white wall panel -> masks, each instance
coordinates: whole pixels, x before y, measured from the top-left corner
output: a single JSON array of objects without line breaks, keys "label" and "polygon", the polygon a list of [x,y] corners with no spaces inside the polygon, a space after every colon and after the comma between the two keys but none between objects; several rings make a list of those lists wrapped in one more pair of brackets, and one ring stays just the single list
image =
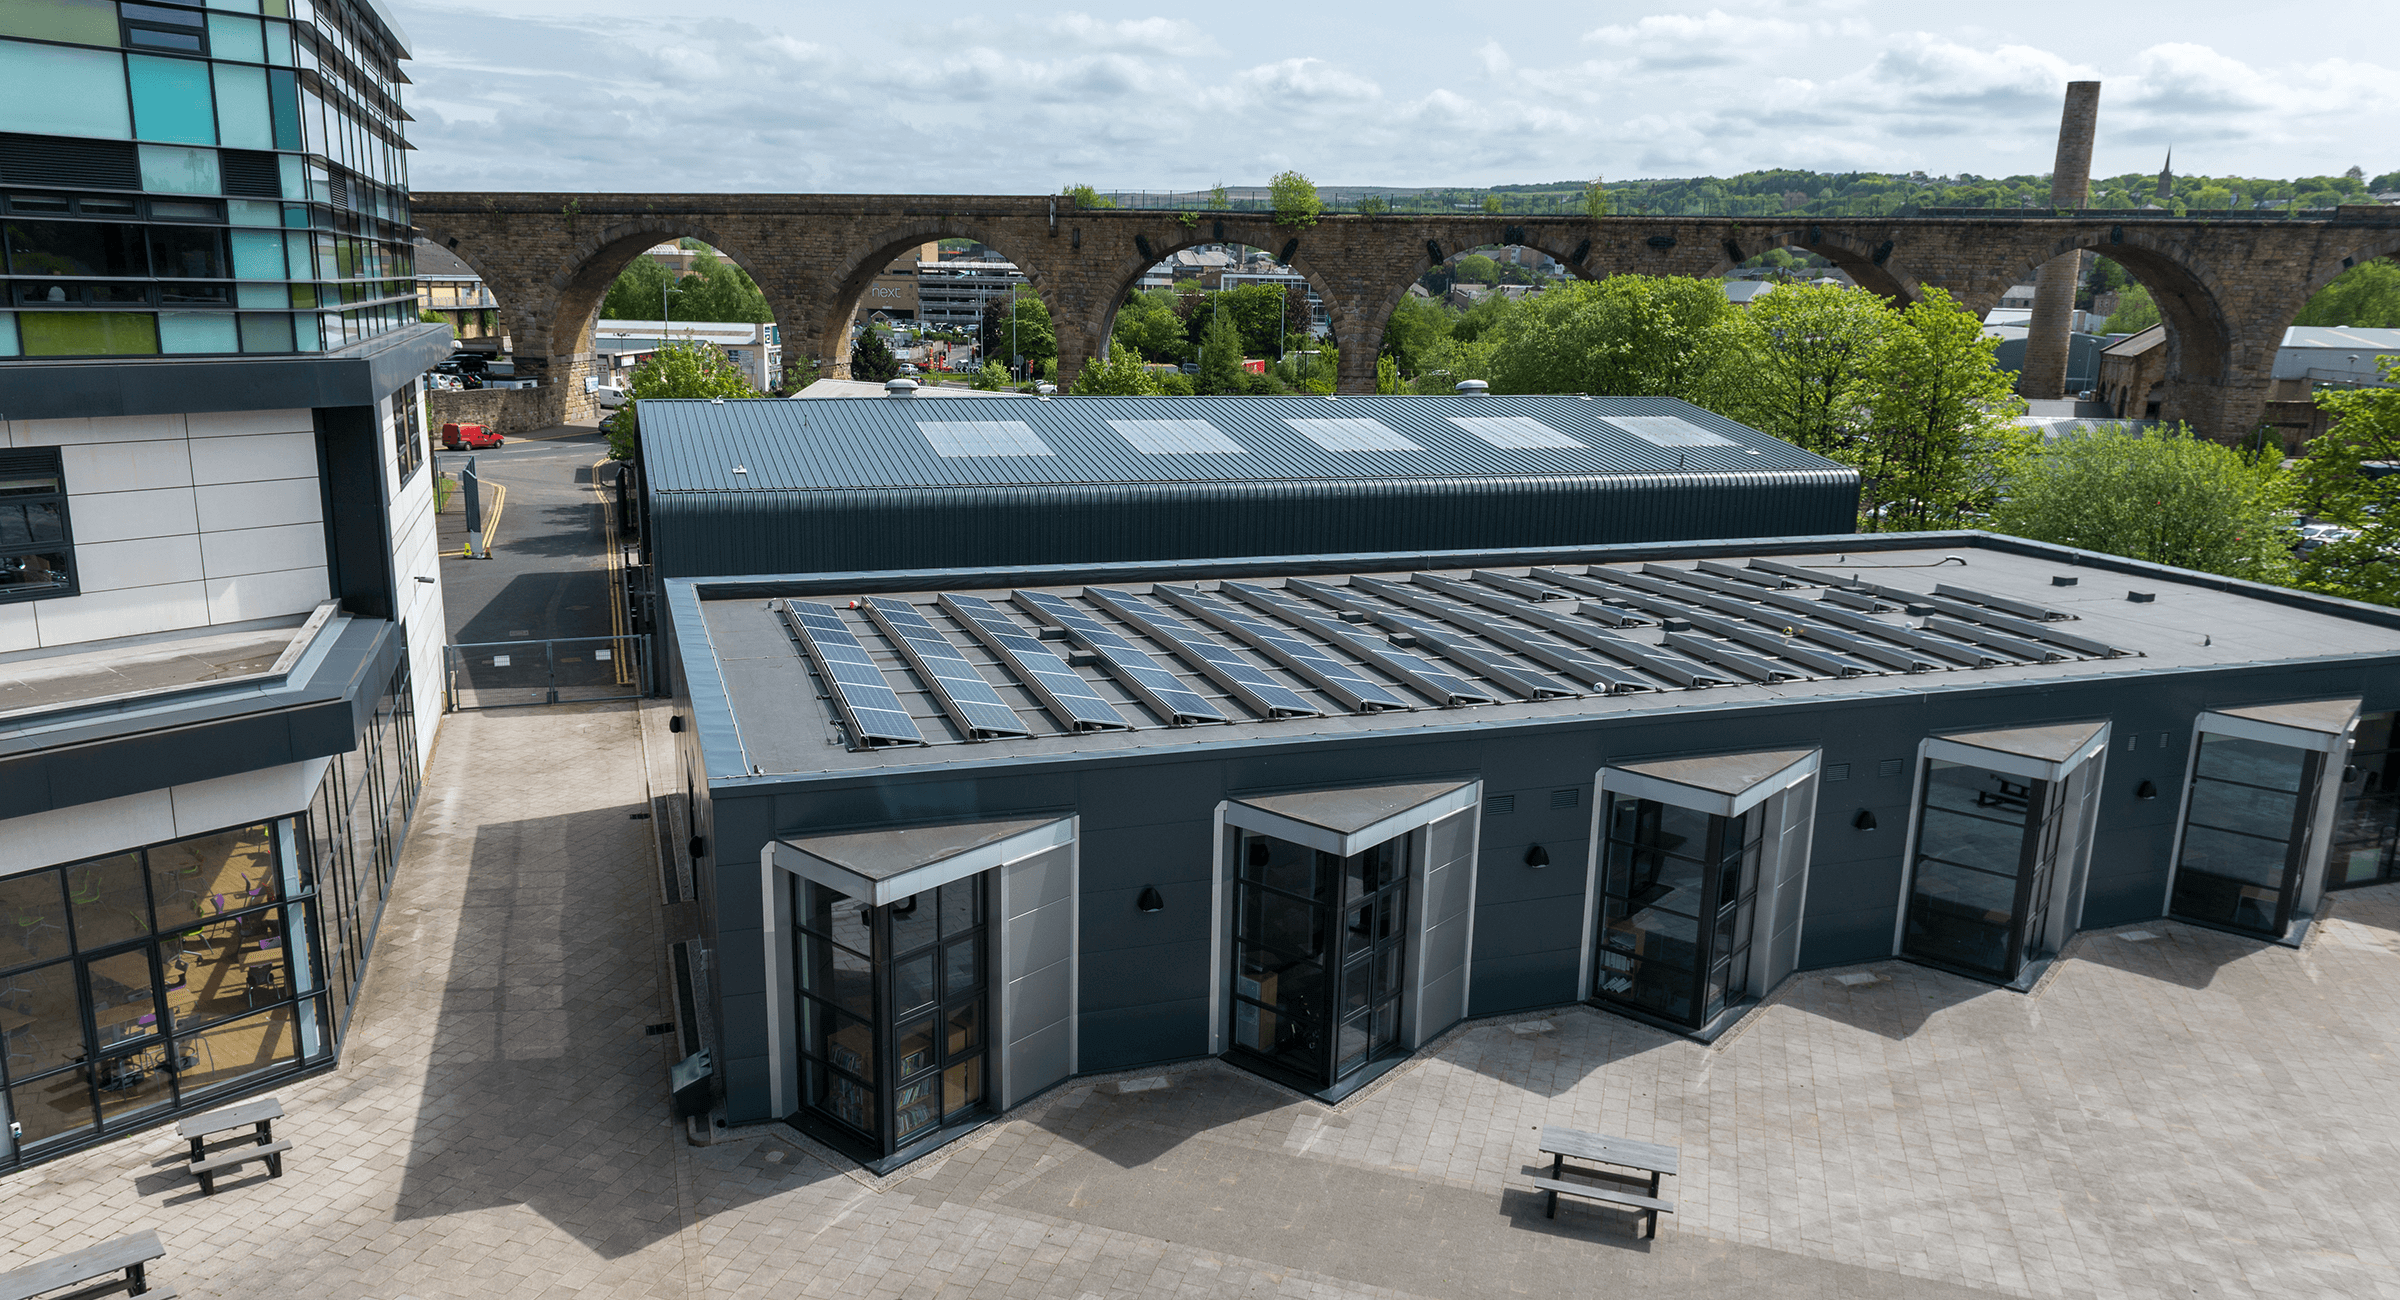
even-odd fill
[{"label": "white wall panel", "polygon": [[1066,844],[996,869],[1000,939],[997,984],[1000,996],[1000,1102],[1005,1109],[1067,1077],[1075,1068],[1076,845]]},{"label": "white wall panel", "polygon": [[171,794],[163,789],[47,811],[0,821],[0,875],[112,853],[145,844],[175,838]]},{"label": "white wall panel", "polygon": [[306,408],[279,410],[193,413],[181,418],[187,422],[191,438],[201,438],[253,434],[269,434],[299,432],[312,433],[315,427],[313,412]]},{"label": "white wall panel", "polygon": [[192,481],[201,484],[236,483],[317,476],[318,470],[315,438],[312,432],[250,434],[194,439],[189,443]]},{"label": "white wall panel", "polygon": [[183,415],[152,415],[16,421],[11,427],[14,445],[18,447],[38,447],[116,441],[156,441],[185,437],[186,423]]},{"label": "white wall panel", "polygon": [[175,836],[182,837],[251,824],[305,810],[331,760],[327,757],[172,787],[169,791]]},{"label": "white wall panel", "polygon": [[183,439],[161,441],[127,441],[65,445],[60,448],[61,465],[71,496],[115,492],[187,487],[192,483],[191,458]]},{"label": "white wall panel", "polygon": [[229,623],[306,612],[328,598],[329,582],[324,567],[208,579],[205,584],[210,623]]},{"label": "white wall panel", "polygon": [[0,604],[0,653],[36,648],[40,645],[38,627],[34,606],[29,603]]},{"label": "white wall panel", "polygon": [[[197,581],[202,578],[200,538],[189,534],[111,542],[78,542],[74,554],[78,589],[87,596],[94,593],[173,583]],[[72,596],[56,603],[72,603]]]},{"label": "white wall panel", "polygon": [[201,531],[242,529],[320,521],[323,513],[320,483],[314,477],[195,487],[194,492]]},{"label": "white wall panel", "polygon": [[85,495],[74,491],[70,480],[69,510],[71,531],[78,548],[87,543],[194,533],[199,529],[194,493],[190,488]]},{"label": "white wall panel", "polygon": [[325,531],[321,523],[312,523],[202,533],[196,541],[202,568],[200,576],[213,578],[325,567]]},{"label": "white wall panel", "polygon": [[33,603],[43,646],[54,647],[79,642],[204,626],[209,622],[207,595],[200,582],[157,585]]}]

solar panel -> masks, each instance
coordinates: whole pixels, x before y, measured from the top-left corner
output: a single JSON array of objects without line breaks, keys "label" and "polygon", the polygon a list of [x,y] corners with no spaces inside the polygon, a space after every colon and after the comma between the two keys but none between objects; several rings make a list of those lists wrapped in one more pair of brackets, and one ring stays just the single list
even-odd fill
[{"label": "solar panel", "polygon": [[1606,421],[1640,439],[1660,447],[1696,447],[1739,446],[1737,442],[1676,416],[1612,416]]},{"label": "solar panel", "polygon": [[2075,618],[2075,615],[2035,603],[1944,583],[1937,583],[1934,590],[1937,595],[1978,604],[2037,621],[2060,621]]},{"label": "solar panel", "polygon": [[[1838,677],[1879,672],[1869,663],[1798,644],[1801,620],[1750,607],[1738,610],[1734,619],[1720,617],[1691,608],[1705,593],[1677,589],[1675,584],[1661,579],[1609,570],[1610,579],[1634,590],[1627,598],[1657,613],[1682,619],[1717,636],[1731,639],[1819,672]],[[1757,617],[1755,624],[1736,620]]]},{"label": "solar panel", "polygon": [[1311,418],[1307,419],[1286,419],[1285,423],[1306,438],[1328,451],[1423,450],[1418,444],[1378,421],[1364,418]]},{"label": "solar panel", "polygon": [[1297,635],[1222,603],[1202,601],[1196,591],[1161,584],[1153,587],[1155,595],[1231,635],[1342,701],[1346,707],[1359,712],[1412,707],[1409,703]]},{"label": "solar panel", "polygon": [[1119,592],[1087,588],[1083,595],[1156,640],[1166,644],[1204,674],[1265,716],[1322,716],[1324,711],[1225,647],[1218,645],[1176,618]]},{"label": "solar panel", "polygon": [[1530,417],[1510,416],[1506,417],[1450,417],[1449,422],[1495,447],[1504,449],[1583,448],[1585,444]]},{"label": "solar panel", "polygon": [[[1601,688],[1603,693],[1653,689],[1654,684],[1611,664],[1604,663],[1543,633],[1524,630],[1481,616],[1478,611],[1430,599],[1400,585],[1368,577],[1355,577],[1352,584],[1390,600],[1465,629],[1572,678]],[[1433,575],[1415,575],[1420,579],[1461,589],[1467,585]]]},{"label": "solar panel", "polygon": [[868,617],[890,636],[903,655],[931,686],[934,694],[952,718],[970,737],[1030,735],[1024,721],[1001,699],[987,680],[913,605],[903,600],[875,597],[863,603]]},{"label": "solar panel", "polygon": [[1362,612],[1378,624],[1405,633],[1449,660],[1468,666],[1482,676],[1529,698],[1572,697],[1582,694],[1540,674],[1507,662],[1503,657],[1479,647],[1426,618],[1403,614],[1355,600],[1334,587],[1292,578],[1288,587],[1335,607]]},{"label": "solar panel", "polygon": [[1500,702],[1496,696],[1418,656],[1401,653],[1387,643],[1351,630],[1348,626],[1266,588],[1238,582],[1226,582],[1223,589],[1250,604],[1304,627],[1447,707]]},{"label": "solar panel", "polygon": [[1241,454],[1246,450],[1232,441],[1208,422],[1200,420],[1111,420],[1106,423],[1138,451],[1151,454],[1201,454],[1218,453]]},{"label": "solar panel", "polygon": [[[1654,565],[1646,567],[1646,572],[1674,575],[1679,582],[1698,588],[1684,597],[1715,610],[1772,626],[1788,627],[1814,641],[1830,645],[1843,652],[1909,672],[1948,668],[1951,664],[1826,626],[1815,620],[1829,610],[1824,604],[1776,591],[1768,591],[1707,572],[1679,570]],[[1902,630],[1865,619],[1878,636]]]},{"label": "solar panel", "polygon": [[[1468,584],[1430,574],[1416,574],[1412,580],[1459,599],[1490,608],[1608,654],[1617,659],[1654,672],[1658,670],[1642,655],[1624,653],[1628,646],[1644,652],[1647,648],[1602,631],[1583,619],[1564,613],[1564,606],[1545,608],[1532,602],[1506,600]],[[1658,675],[1685,687],[1721,684],[1719,680],[1692,673],[1687,666],[1676,666]],[[1478,578],[1503,576],[1477,573]]]},{"label": "solar panel", "polygon": [[784,601],[778,612],[814,661],[851,734],[851,749],[867,749],[879,743],[926,744],[921,732],[863,646],[832,607],[815,601]]},{"label": "solar panel", "polygon": [[1070,639],[1101,658],[1118,681],[1171,724],[1228,721],[1221,712],[1165,668],[1101,622],[1055,595],[1023,590],[1011,592],[1011,599],[1028,614],[1065,630]]},{"label": "solar panel", "polygon": [[917,426],[937,453],[948,458],[1003,456],[1051,456],[1052,450],[1023,421],[919,421]]},{"label": "solar panel", "polygon": [[1663,637],[1666,645],[1681,652],[1728,669],[1757,681],[1792,680],[1803,678],[1805,674],[1783,665],[1720,642],[1686,633],[1669,632]]},{"label": "solar panel", "polygon": [[1020,680],[1061,724],[1071,730],[1130,728],[1132,724],[1092,690],[1088,682],[989,601],[977,596],[942,593],[937,602],[1010,667]]}]

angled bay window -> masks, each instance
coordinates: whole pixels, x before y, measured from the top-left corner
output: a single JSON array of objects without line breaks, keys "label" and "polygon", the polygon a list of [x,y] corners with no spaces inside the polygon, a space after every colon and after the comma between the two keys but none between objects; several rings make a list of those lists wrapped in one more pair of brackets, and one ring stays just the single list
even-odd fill
[{"label": "angled bay window", "polygon": [[75,594],[76,588],[66,490],[57,449],[0,451],[0,603]]}]

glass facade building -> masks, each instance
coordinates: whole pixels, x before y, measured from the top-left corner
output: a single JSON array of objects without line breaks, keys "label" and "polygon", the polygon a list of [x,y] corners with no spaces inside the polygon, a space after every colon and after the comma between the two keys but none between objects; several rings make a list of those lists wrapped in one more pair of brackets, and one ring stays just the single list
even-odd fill
[{"label": "glass facade building", "polygon": [[367,11],[317,0],[213,0],[205,7],[112,0],[12,0],[0,8],[0,225],[5,227],[5,300],[0,302],[0,358],[328,353],[416,322],[398,47]]}]

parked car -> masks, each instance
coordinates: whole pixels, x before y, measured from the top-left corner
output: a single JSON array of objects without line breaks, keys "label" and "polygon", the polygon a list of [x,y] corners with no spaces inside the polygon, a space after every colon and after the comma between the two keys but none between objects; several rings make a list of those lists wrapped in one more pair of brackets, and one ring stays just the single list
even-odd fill
[{"label": "parked car", "polygon": [[614,410],[622,408],[628,399],[628,392],[622,388],[602,385],[593,390],[593,396],[597,404],[603,409]]},{"label": "parked car", "polygon": [[505,439],[495,432],[489,432],[479,424],[446,423],[441,427],[441,445],[448,450],[469,450],[503,447]]}]

